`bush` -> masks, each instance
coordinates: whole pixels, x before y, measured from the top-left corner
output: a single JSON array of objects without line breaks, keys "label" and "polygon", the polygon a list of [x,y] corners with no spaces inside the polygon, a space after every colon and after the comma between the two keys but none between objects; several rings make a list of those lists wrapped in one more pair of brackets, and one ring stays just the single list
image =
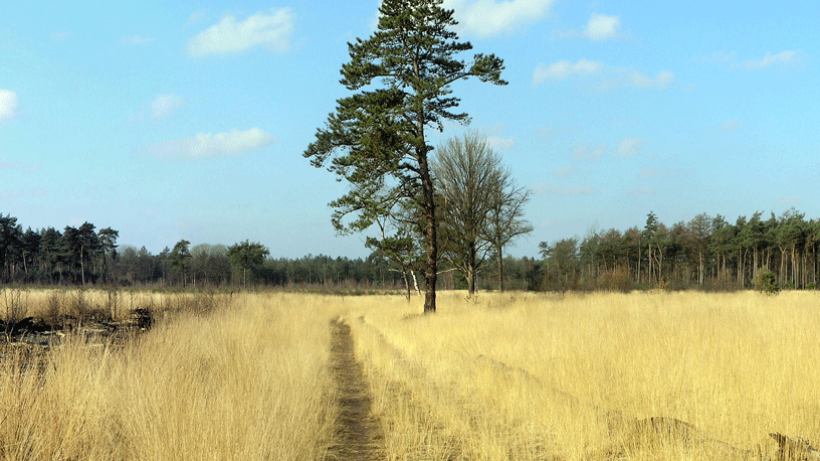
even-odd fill
[{"label": "bush", "polygon": [[780,289],[777,283],[775,274],[771,271],[767,270],[759,271],[754,280],[754,288],[758,291],[767,294],[777,294]]},{"label": "bush", "polygon": [[603,291],[607,291],[627,293],[633,290],[634,284],[628,270],[622,268],[606,272],[598,277],[596,281],[596,289]]}]

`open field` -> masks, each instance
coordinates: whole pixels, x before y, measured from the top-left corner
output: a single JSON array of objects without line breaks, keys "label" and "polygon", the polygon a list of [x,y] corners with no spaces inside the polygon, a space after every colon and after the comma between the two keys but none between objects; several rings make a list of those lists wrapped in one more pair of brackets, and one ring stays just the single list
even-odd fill
[{"label": "open field", "polygon": [[[522,293],[482,294],[472,300],[457,292],[440,293],[438,314],[423,317],[418,297],[409,303],[399,296],[340,297],[275,293],[251,293],[224,299],[208,315],[175,315],[128,343],[90,346],[78,340],[50,349],[41,368],[21,367],[8,357],[0,367],[0,460],[317,459],[466,460],[555,460],[654,459],[695,460],[776,458],[774,432],[820,442],[820,346],[820,293],[787,291],[779,295],[683,293],[556,295]],[[159,297],[154,305],[171,304]]]}]

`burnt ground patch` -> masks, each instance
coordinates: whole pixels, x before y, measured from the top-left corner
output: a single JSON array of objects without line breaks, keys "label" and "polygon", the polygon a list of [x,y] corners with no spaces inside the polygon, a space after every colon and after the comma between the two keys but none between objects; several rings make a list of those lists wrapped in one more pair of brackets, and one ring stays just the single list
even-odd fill
[{"label": "burnt ground patch", "polygon": [[154,323],[154,317],[149,309],[140,308],[132,310],[128,318],[116,320],[103,311],[89,312],[81,316],[61,315],[48,321],[41,317],[27,317],[16,321],[0,319],[0,360],[15,351],[22,352],[26,355],[38,355],[38,351],[42,352],[53,346],[61,344],[68,335],[85,342],[119,343],[140,333],[150,330]]},{"label": "burnt ground patch", "polygon": [[336,383],[336,399],[339,409],[333,440],[329,449],[328,460],[377,460],[384,459],[383,436],[379,422],[371,412],[371,400],[361,367],[356,360],[350,326],[340,319],[331,320],[331,370]]}]

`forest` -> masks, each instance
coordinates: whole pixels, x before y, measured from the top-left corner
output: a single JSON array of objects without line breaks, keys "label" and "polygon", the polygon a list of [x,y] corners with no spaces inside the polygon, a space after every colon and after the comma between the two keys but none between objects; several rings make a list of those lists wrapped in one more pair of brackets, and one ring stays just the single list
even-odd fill
[{"label": "forest", "polygon": [[[507,256],[503,258],[505,289],[538,291],[668,289],[734,290],[751,288],[760,272],[771,272],[782,289],[815,289],[820,271],[817,251],[820,238],[820,220],[808,219],[794,208],[779,216],[757,212],[750,217],[741,216],[732,223],[722,216],[697,215],[688,221],[665,226],[654,212],[650,212],[644,225],[627,229],[589,230],[585,236],[540,243],[540,254],[521,258]],[[396,290],[405,289],[401,267],[377,249],[365,259],[309,255],[296,259],[270,257],[268,249],[257,243],[242,242],[229,246],[218,244],[192,244],[184,239],[154,255],[143,247],[117,244],[119,232],[108,227],[100,229],[87,222],[78,227],[67,226],[61,231],[51,227],[38,230],[24,229],[13,216],[0,216],[0,255],[3,283],[50,285],[106,285],[181,288],[224,288],[250,285],[254,287],[337,287]],[[477,290],[496,290],[499,263],[490,247],[478,259]],[[439,283],[441,289],[459,289],[467,287],[466,277],[443,258]],[[418,277],[417,284],[423,289],[424,277]],[[247,258],[255,250],[256,257]]]}]

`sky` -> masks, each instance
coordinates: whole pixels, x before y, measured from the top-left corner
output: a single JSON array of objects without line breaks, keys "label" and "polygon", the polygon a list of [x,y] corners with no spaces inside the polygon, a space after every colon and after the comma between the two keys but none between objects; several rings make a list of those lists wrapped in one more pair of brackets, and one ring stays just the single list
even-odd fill
[{"label": "sky", "polygon": [[[339,70],[349,59],[346,43],[372,35],[377,23],[378,1],[103,1],[32,0],[5,3],[0,12],[0,213],[13,215],[24,228],[79,226],[86,222],[120,231],[119,243],[158,252],[180,241],[228,245],[249,239],[269,247],[272,257],[298,258],[309,254],[366,258],[365,235],[337,236],[330,222],[330,203],[348,190],[331,172],[313,167],[302,155],[340,99],[351,94],[339,82]],[[780,214],[793,207],[812,218],[820,217],[817,195],[820,176],[820,66],[820,3],[803,1],[690,1],[444,0],[459,22],[455,32],[475,48],[460,57],[468,61],[474,53],[494,53],[505,61],[503,88],[472,80],[456,82],[451,88],[472,120],[469,126],[451,124],[431,136],[432,144],[478,129],[501,156],[518,184],[532,191],[525,217],[535,229],[507,250],[512,256],[538,256],[538,242],[585,236],[591,231],[642,226],[651,210],[668,226],[699,214],[722,215],[730,221],[759,212]]]}]

